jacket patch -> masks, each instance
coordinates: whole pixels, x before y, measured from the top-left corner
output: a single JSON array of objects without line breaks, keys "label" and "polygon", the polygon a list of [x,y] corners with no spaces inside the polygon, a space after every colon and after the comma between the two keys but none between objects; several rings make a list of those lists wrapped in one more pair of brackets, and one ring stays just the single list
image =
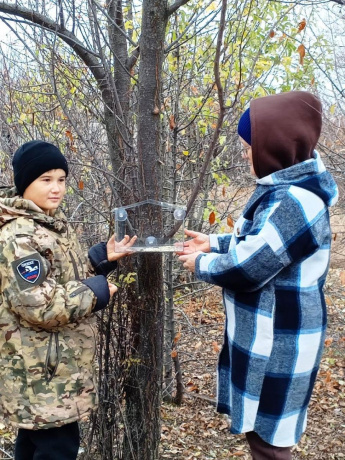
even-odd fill
[{"label": "jacket patch", "polygon": [[21,290],[30,289],[31,285],[36,285],[40,284],[44,281],[46,277],[44,265],[42,258],[39,253],[34,253],[27,256],[12,262],[12,268],[17,282]]},{"label": "jacket patch", "polygon": [[33,284],[38,279],[41,272],[41,268],[39,260],[35,259],[28,259],[23,262],[22,262],[18,265],[17,266],[17,270],[22,279],[23,279],[28,282]]}]

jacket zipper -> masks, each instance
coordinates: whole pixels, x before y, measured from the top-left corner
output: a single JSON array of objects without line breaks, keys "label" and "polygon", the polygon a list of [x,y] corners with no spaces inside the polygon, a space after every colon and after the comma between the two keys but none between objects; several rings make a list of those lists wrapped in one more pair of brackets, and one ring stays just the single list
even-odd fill
[{"label": "jacket zipper", "polygon": [[80,277],[76,261],[71,250],[70,249],[69,253],[73,267],[75,276],[75,279],[78,281],[80,281]]},{"label": "jacket zipper", "polygon": [[[60,362],[61,358],[59,347],[59,339],[58,334],[60,334],[56,331],[51,333],[50,336],[48,347],[45,364],[45,378],[48,384],[49,383],[50,383],[54,377],[56,373],[58,366]],[[52,371],[50,371],[49,367],[52,349],[53,345],[53,341],[54,341],[54,343],[56,359],[55,365]]]}]

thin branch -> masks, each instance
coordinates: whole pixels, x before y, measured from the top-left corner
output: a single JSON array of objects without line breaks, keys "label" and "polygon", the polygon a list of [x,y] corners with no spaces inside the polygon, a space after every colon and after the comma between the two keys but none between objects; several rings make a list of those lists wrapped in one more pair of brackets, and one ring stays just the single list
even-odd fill
[{"label": "thin branch", "polygon": [[199,175],[199,179],[192,192],[187,207],[186,213],[188,213],[192,207],[201,187],[204,178],[211,159],[215,152],[224,118],[225,113],[223,88],[220,77],[220,59],[221,49],[225,27],[226,12],[227,6],[227,0],[223,0],[220,20],[215,59],[214,64],[214,68],[215,80],[217,88],[219,103],[219,113],[216,128],[202,167]]},{"label": "thin branch", "polygon": [[[71,47],[87,66],[96,79],[101,90],[110,90],[107,86],[104,70],[97,55],[93,51],[86,48],[85,47],[74,34],[65,28],[58,25],[57,22],[41,14],[27,8],[15,4],[11,4],[4,2],[0,2],[0,12],[13,16],[19,17],[25,20],[27,25],[35,25],[52,32],[58,36]],[[6,20],[11,20],[10,18],[6,18]]]},{"label": "thin branch", "polygon": [[167,17],[169,17],[170,16],[182,6],[188,3],[189,0],[176,0],[176,2],[169,7],[168,6],[167,13]]}]

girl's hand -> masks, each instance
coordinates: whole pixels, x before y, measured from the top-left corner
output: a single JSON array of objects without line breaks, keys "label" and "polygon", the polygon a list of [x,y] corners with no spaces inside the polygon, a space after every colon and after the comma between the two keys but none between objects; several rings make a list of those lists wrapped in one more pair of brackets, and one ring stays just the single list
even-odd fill
[{"label": "girl's hand", "polygon": [[185,234],[193,239],[188,240],[184,242],[184,251],[177,254],[184,255],[191,254],[200,251],[206,253],[210,252],[211,248],[210,247],[210,239],[208,235],[202,233],[196,232],[186,229],[184,230]]},{"label": "girl's hand", "polygon": [[197,257],[201,254],[203,254],[202,250],[191,254],[180,255],[179,258],[179,260],[183,263],[183,267],[191,272],[195,272],[195,262]]},{"label": "girl's hand", "polygon": [[110,298],[114,296],[113,295],[117,292],[118,289],[117,286],[113,284],[108,282],[109,291],[110,295]]},{"label": "girl's hand", "polygon": [[131,238],[127,235],[119,242],[115,241],[115,235],[113,235],[107,243],[107,257],[109,262],[115,261],[121,258],[129,255],[132,253],[130,249],[136,241],[137,237],[136,235]]}]

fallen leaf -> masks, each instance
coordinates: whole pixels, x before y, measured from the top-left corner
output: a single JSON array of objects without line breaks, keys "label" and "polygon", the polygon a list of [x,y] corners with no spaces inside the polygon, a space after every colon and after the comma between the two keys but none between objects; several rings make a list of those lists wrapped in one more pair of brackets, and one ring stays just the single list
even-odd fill
[{"label": "fallen leaf", "polygon": [[181,333],[180,331],[175,335],[174,340],[174,344],[176,344],[181,337]]},{"label": "fallen leaf", "polygon": [[220,349],[220,347],[217,342],[213,341],[212,344],[212,348],[213,352],[218,353],[219,353]]},{"label": "fallen leaf", "polygon": [[200,340],[195,346],[195,347],[193,348],[198,349],[202,346],[202,342]]},{"label": "fallen leaf", "polygon": [[66,135],[70,140],[73,144],[73,136],[70,130],[66,130],[65,135],[66,133]]},{"label": "fallen leaf", "polygon": [[343,286],[345,285],[345,271],[341,271],[339,277],[340,275],[340,281]]},{"label": "fallen leaf", "polygon": [[328,347],[332,344],[333,340],[333,338],[329,337],[331,338],[327,338],[324,343],[326,347]]}]

